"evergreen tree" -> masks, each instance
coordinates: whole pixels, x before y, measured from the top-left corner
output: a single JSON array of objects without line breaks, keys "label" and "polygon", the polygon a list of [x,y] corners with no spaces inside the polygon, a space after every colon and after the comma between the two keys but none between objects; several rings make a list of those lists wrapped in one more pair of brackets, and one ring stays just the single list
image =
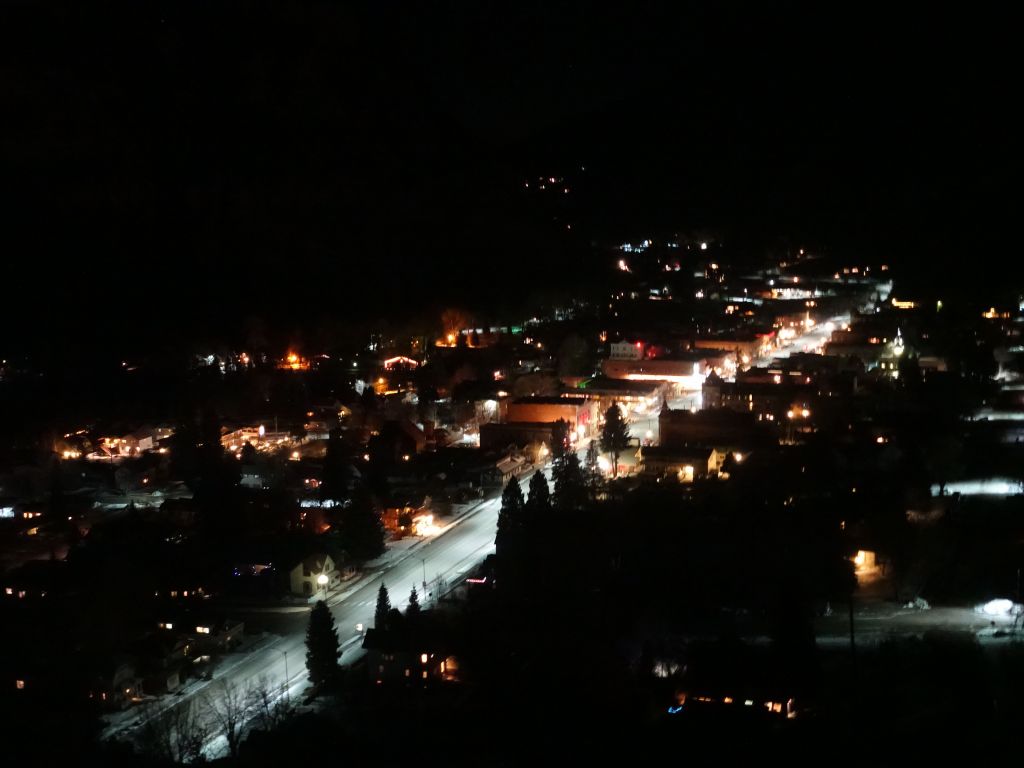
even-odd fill
[{"label": "evergreen tree", "polygon": [[568,424],[564,419],[560,419],[553,424],[552,433],[552,443],[551,447],[552,459],[556,465],[562,460],[569,450],[568,443]]},{"label": "evergreen tree", "polygon": [[598,490],[602,482],[601,475],[599,469],[598,460],[599,452],[597,439],[592,439],[588,445],[583,472],[587,498],[592,499],[597,498],[598,494]]},{"label": "evergreen tree", "polygon": [[598,468],[598,445],[596,440],[592,439],[588,446],[586,456],[586,469],[588,473],[596,473]]},{"label": "evergreen tree", "polygon": [[337,671],[338,661],[341,655],[337,633],[333,617],[324,601],[318,601],[311,612],[306,638],[306,664],[310,682],[315,686],[331,679]]},{"label": "evergreen tree", "polygon": [[412,618],[420,615],[421,609],[419,604],[418,595],[414,585],[410,594],[409,603],[406,609],[406,617]]},{"label": "evergreen tree", "polygon": [[371,384],[366,384],[360,397],[360,402],[364,412],[374,412],[379,410],[380,402],[378,397]]},{"label": "evergreen tree", "polygon": [[375,617],[374,626],[378,629],[383,629],[387,627],[388,619],[388,615],[391,610],[391,606],[388,591],[383,581],[379,589],[375,611]]},{"label": "evergreen tree", "polygon": [[545,520],[550,514],[552,508],[550,491],[547,478],[541,471],[537,471],[531,478],[529,488],[529,497],[525,505],[527,525],[531,525]]},{"label": "evergreen tree", "polygon": [[628,447],[630,435],[628,426],[617,403],[613,403],[611,407],[605,412],[605,421],[601,433],[601,449],[611,454],[613,464],[613,476],[617,476],[619,454]]},{"label": "evergreen tree", "polygon": [[499,556],[516,550],[520,539],[523,519],[524,500],[522,491],[519,481],[512,477],[506,485],[502,495],[500,511],[499,511],[495,544],[496,552]]},{"label": "evergreen tree", "polygon": [[328,500],[341,501],[347,497],[346,476],[346,458],[344,445],[341,438],[341,431],[338,427],[330,430],[323,467],[323,477],[320,489],[321,499]]},{"label": "evergreen tree", "polygon": [[371,560],[384,552],[385,546],[385,533],[381,518],[374,504],[372,496],[364,486],[357,489],[350,505],[341,512],[339,524],[339,535],[342,545],[349,556],[359,563]]},{"label": "evergreen tree", "polygon": [[257,451],[251,442],[246,442],[243,446],[240,452],[241,456],[241,463],[250,465],[256,463],[258,456]]},{"label": "evergreen tree", "polygon": [[574,511],[583,507],[587,498],[586,481],[577,455],[571,451],[566,454],[562,462],[553,469],[554,491],[552,498],[552,507],[559,511]]}]

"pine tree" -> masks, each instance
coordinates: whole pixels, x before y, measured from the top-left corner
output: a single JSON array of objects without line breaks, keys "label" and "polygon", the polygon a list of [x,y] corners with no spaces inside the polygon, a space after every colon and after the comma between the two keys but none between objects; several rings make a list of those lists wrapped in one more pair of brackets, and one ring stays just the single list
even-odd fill
[{"label": "pine tree", "polygon": [[338,427],[330,431],[326,449],[320,493],[321,499],[339,502],[346,498],[346,463],[345,449],[341,437],[341,431]]},{"label": "pine tree", "polygon": [[388,617],[391,607],[388,590],[383,582],[382,582],[378,592],[375,614],[374,626],[378,629],[386,629],[388,622]]},{"label": "pine tree", "polygon": [[420,615],[421,609],[419,602],[418,595],[414,585],[410,594],[409,603],[406,609],[406,617],[415,617]]},{"label": "pine tree", "polygon": [[564,419],[560,419],[553,424],[552,431],[552,439],[551,450],[553,463],[557,465],[564,458],[568,451],[568,424]]},{"label": "pine tree", "polygon": [[524,500],[521,486],[517,478],[512,478],[506,485],[502,495],[500,511],[498,517],[497,531],[495,543],[496,553],[500,555],[515,551],[519,543],[523,519]]},{"label": "pine tree", "polygon": [[598,466],[598,445],[596,440],[592,439],[588,446],[586,456],[586,469],[588,473],[593,473],[597,472]]},{"label": "pine tree", "polygon": [[587,496],[586,481],[578,458],[575,453],[569,451],[560,465],[555,467],[553,471],[554,481],[554,492],[552,496],[552,507],[561,512],[577,510],[584,506]]},{"label": "pine tree", "polygon": [[247,465],[255,464],[258,459],[257,451],[251,442],[246,442],[243,446],[240,452],[240,459],[242,464]]},{"label": "pine tree", "polygon": [[311,612],[306,639],[306,664],[310,681],[315,687],[331,679],[337,671],[338,660],[341,654],[334,619],[325,602],[318,601]]},{"label": "pine tree", "polygon": [[370,560],[382,554],[385,548],[385,533],[381,518],[367,488],[361,487],[356,492],[349,507],[343,510],[340,516],[339,535],[342,545],[351,558],[359,562]]},{"label": "pine tree", "polygon": [[617,476],[619,454],[628,447],[630,435],[628,426],[617,403],[613,403],[611,407],[605,412],[605,421],[601,433],[601,449],[610,453],[613,461],[613,476]]},{"label": "pine tree", "polygon": [[552,508],[550,491],[547,478],[541,471],[537,471],[531,478],[529,488],[529,497],[525,505],[527,525],[533,524],[544,521],[550,514]]}]

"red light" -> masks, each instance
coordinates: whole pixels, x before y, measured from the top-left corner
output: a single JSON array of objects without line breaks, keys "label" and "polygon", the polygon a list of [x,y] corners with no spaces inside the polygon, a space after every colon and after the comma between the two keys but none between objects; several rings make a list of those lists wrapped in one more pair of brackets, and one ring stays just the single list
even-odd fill
[{"label": "red light", "polygon": [[641,348],[642,347],[642,343],[640,342],[636,342],[636,346],[637,348]]}]

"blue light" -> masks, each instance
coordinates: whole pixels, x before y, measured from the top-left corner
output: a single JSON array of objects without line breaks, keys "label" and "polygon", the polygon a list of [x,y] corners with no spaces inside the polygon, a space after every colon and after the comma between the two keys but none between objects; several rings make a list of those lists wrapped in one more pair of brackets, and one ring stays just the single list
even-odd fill
[{"label": "blue light", "polygon": [[673,707],[671,705],[667,710],[669,714],[676,714],[683,710],[683,706],[681,705]]}]

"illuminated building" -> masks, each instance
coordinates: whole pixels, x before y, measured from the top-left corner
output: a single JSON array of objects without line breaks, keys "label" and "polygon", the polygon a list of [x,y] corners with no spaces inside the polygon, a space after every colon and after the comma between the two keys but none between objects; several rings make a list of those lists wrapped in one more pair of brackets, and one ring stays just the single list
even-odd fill
[{"label": "illuminated building", "polygon": [[286,356],[279,361],[278,368],[283,370],[304,371],[309,370],[310,364],[308,360],[304,358],[294,351],[290,351]]}]

